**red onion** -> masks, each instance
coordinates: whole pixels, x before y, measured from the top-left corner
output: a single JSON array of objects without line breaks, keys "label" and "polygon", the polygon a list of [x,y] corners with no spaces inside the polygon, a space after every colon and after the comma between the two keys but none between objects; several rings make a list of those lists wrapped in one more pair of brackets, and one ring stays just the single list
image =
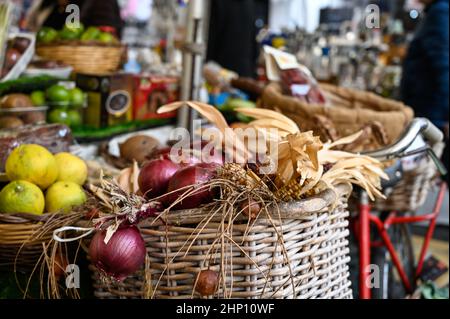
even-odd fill
[{"label": "red onion", "polygon": [[163,147],[165,148],[158,149],[151,153],[148,157],[148,159],[152,160],[155,159],[170,159],[170,155],[171,147]]},{"label": "red onion", "polygon": [[145,260],[146,250],[144,241],[137,227],[133,226],[128,226],[119,229],[114,233],[106,245],[104,242],[106,231],[100,231],[95,234],[90,244],[89,253],[93,264],[100,270],[107,275],[112,277],[117,280],[121,281],[138,270],[143,264]]},{"label": "red onion", "polygon": [[180,166],[167,159],[162,159],[153,160],[145,164],[140,173],[138,178],[138,182],[140,190],[147,198],[152,198],[157,197],[161,195],[166,192],[169,181],[172,176],[176,173]]},{"label": "red onion", "polygon": [[171,154],[173,151],[173,147],[167,147],[157,150],[150,155],[148,159],[170,159],[172,162],[177,163],[181,166],[189,166],[201,163],[212,163],[222,165],[224,164],[224,156],[222,151],[209,144],[209,142],[201,140],[203,141],[196,141],[190,144],[189,147],[179,148],[177,153]]},{"label": "red onion", "polygon": [[[202,163],[180,169],[170,180],[167,193],[174,192],[167,195],[162,199],[166,207],[170,206],[179,197],[189,190],[188,186],[195,185],[195,187],[204,186],[203,184],[215,177],[216,170],[218,166],[217,164],[208,164]],[[195,208],[200,205],[211,201],[213,197],[211,190],[205,186],[203,189],[188,197],[174,207],[176,209],[186,209]]]}]

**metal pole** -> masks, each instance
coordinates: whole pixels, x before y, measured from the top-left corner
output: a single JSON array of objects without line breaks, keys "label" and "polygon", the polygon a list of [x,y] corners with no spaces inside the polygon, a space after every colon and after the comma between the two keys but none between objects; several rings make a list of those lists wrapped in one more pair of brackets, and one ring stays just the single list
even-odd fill
[{"label": "metal pole", "polygon": [[[204,37],[204,28],[205,0],[190,0],[188,9],[187,28],[186,43],[183,51],[183,72],[181,84],[181,98],[183,101],[192,100],[198,100],[200,95],[199,93],[202,85],[202,69],[203,55],[205,50]],[[185,106],[179,110],[178,117],[178,126],[186,128],[192,133],[192,129],[193,121],[196,117],[196,113]]]}]

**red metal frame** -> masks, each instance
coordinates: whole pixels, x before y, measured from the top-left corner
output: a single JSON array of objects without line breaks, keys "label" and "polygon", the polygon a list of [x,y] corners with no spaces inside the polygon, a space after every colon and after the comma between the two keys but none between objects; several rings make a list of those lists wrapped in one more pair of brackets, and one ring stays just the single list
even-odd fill
[{"label": "red metal frame", "polygon": [[[420,256],[416,268],[415,278],[418,278],[422,270],[424,261],[429,244],[435,229],[437,218],[441,209],[447,186],[444,182],[440,185],[440,190],[432,213],[418,216],[397,216],[398,212],[391,212],[383,223],[377,215],[371,214],[371,207],[364,195],[362,196],[359,211],[357,235],[359,235],[360,261],[360,274],[359,291],[361,299],[370,299],[371,295],[370,287],[367,283],[369,279],[370,271],[370,247],[383,245],[387,248],[404,286],[409,293],[413,292],[415,282],[410,282],[400,261],[391,239],[387,231],[391,225],[398,224],[414,223],[426,221],[430,221],[427,231],[421,250]],[[371,242],[370,237],[370,226],[371,222],[375,225],[381,237],[381,242]]]}]

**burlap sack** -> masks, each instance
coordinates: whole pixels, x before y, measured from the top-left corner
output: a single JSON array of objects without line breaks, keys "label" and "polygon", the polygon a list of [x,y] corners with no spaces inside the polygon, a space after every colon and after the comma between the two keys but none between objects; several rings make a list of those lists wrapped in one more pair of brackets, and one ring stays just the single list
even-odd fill
[{"label": "burlap sack", "polygon": [[320,86],[327,99],[327,105],[317,105],[304,103],[293,97],[287,96],[282,94],[282,90],[280,85],[274,83],[269,85],[265,88],[261,97],[260,105],[263,107],[278,110],[295,121],[302,131],[311,130],[318,131],[317,122],[314,116],[319,115],[324,116],[331,120],[337,131],[341,137],[349,135],[358,131],[370,122],[377,121],[383,125],[386,132],[389,144],[396,141],[414,116],[413,110],[402,103],[381,97],[373,93],[338,87],[327,84],[321,84]]}]

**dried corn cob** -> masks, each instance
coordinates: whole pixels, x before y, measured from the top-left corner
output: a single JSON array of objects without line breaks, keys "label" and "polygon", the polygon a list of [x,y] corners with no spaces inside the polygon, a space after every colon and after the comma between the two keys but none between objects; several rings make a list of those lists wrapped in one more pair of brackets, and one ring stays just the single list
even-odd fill
[{"label": "dried corn cob", "polygon": [[226,163],[223,167],[219,169],[218,176],[221,178],[229,180],[239,185],[244,187],[251,188],[255,187],[257,183],[247,172],[241,165],[233,163]]},{"label": "dried corn cob", "polygon": [[305,185],[300,183],[300,178],[294,178],[284,186],[276,191],[275,192],[275,196],[281,201],[287,201],[298,200],[312,196],[317,194],[319,189],[318,188],[314,188],[304,193]]}]

